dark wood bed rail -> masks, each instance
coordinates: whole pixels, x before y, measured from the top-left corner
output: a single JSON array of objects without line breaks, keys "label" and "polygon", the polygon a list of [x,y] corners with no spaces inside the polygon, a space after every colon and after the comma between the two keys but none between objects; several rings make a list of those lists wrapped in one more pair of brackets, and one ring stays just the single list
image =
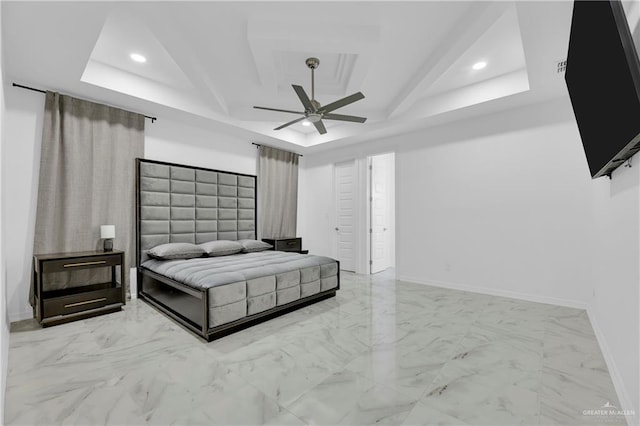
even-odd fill
[{"label": "dark wood bed rail", "polygon": [[[337,280],[337,287],[283,305],[277,306],[268,310],[242,318],[232,322],[209,328],[209,303],[208,290],[196,291],[201,295],[193,295],[194,289],[183,285],[153,272],[143,267],[138,268],[139,297],[170,317],[190,331],[209,341],[241,330],[256,324],[293,311],[306,306],[334,296],[340,288],[340,275],[339,262],[336,260],[338,269]],[[202,309],[201,321],[197,321],[191,312],[197,312],[198,309]],[[180,295],[176,296],[176,292],[182,292],[184,296]],[[149,291],[148,287],[153,287],[153,291]]]}]

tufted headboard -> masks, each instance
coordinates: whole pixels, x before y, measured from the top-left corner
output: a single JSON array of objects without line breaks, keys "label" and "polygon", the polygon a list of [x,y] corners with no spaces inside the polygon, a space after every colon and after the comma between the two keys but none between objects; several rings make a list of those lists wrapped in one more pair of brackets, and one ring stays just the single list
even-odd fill
[{"label": "tufted headboard", "polygon": [[137,181],[136,201],[137,205],[137,266],[147,259],[146,250],[160,244],[172,242],[188,242],[197,244],[214,240],[255,239],[256,235],[257,183],[256,176],[141,159],[136,159]]}]

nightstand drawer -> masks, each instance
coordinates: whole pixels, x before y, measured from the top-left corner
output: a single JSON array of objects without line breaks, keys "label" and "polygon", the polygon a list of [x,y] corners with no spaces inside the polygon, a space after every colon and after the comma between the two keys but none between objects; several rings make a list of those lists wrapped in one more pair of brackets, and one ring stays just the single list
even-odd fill
[{"label": "nightstand drawer", "polygon": [[51,298],[43,300],[44,317],[48,317],[61,315],[65,315],[73,313],[101,307],[111,304],[122,302],[122,288],[109,288],[104,289],[58,297]]},{"label": "nightstand drawer", "polygon": [[99,267],[103,267],[119,265],[121,263],[119,255],[104,255],[106,256],[81,257],[69,259],[57,260],[49,260],[42,262],[42,273],[69,271],[80,269],[85,269]]},{"label": "nightstand drawer", "polygon": [[279,251],[296,251],[296,252],[301,250],[301,238],[289,238],[285,239],[264,239],[262,240],[274,246],[274,250]]}]

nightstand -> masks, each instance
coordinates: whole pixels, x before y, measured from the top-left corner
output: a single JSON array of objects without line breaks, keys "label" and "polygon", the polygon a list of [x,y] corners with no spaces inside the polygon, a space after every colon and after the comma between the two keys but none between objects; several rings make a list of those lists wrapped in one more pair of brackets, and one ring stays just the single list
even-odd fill
[{"label": "nightstand", "polygon": [[301,245],[301,238],[282,238],[278,239],[262,239],[262,241],[272,245],[274,250],[278,251],[282,251],[295,252],[303,254],[308,254],[308,250],[302,250]]},{"label": "nightstand", "polygon": [[[124,251],[115,250],[108,252],[100,251],[48,254],[34,254],[33,275],[35,304],[34,308],[37,319],[42,326],[54,325],[117,311],[126,303],[124,284]],[[73,274],[79,271],[96,268],[110,268],[110,280],[102,283],[81,285],[63,289],[47,290],[48,274],[52,273],[67,272],[73,279]],[[116,266],[120,266],[120,282],[116,278]]]}]

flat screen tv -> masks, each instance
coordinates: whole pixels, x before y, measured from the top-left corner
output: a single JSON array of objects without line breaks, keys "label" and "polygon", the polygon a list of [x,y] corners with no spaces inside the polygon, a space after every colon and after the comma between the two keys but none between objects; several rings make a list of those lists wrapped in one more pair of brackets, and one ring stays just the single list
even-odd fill
[{"label": "flat screen tv", "polygon": [[608,175],[615,169],[640,150],[640,63],[637,52],[622,5],[619,1],[576,1],[574,3],[565,75],[565,79],[592,178]]}]

